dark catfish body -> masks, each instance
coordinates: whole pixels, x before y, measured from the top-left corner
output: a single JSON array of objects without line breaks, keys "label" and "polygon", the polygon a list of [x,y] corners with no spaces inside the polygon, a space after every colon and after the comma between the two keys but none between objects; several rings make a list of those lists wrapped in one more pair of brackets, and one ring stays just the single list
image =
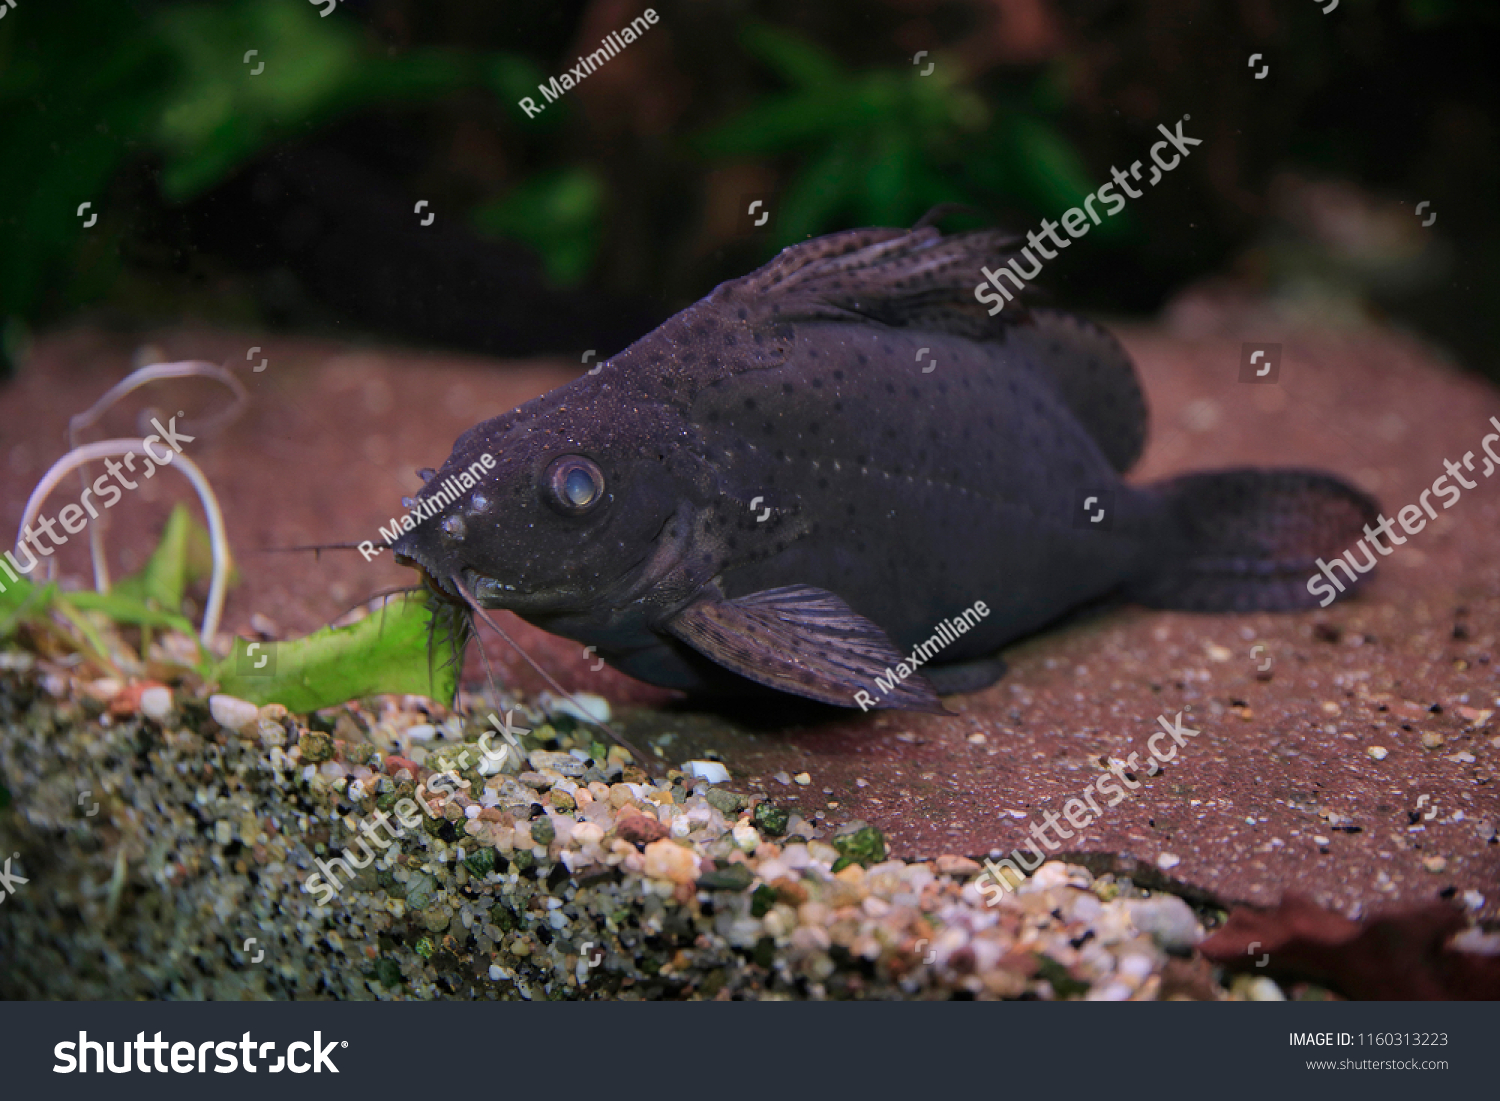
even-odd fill
[{"label": "dark catfish body", "polygon": [[1368,499],[1326,475],[1300,471],[1226,471],[1136,489],[1120,480],[1145,444],[1146,408],[1128,357],[1105,331],[1066,314],[1013,307],[993,318],[973,298],[984,265],[1001,259],[1006,242],[989,232],[949,236],[921,229],[851,231],[792,247],[761,271],[724,285],[587,376],[465,433],[433,485],[491,453],[497,464],[475,491],[394,544],[438,585],[582,642],[634,677],[676,689],[729,691],[752,682],[841,705],[937,709],[937,691],[975,689],[1001,673],[995,651],[1080,606],[1118,593],[1159,607],[1248,610],[1302,607],[1316,602],[1303,586],[1319,555],[1336,555],[1376,516]]}]

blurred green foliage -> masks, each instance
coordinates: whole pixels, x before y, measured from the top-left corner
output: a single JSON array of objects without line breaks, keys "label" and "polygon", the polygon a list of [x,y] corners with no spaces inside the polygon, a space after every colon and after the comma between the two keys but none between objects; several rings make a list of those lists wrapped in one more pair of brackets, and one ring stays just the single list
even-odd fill
[{"label": "blurred green foliage", "polygon": [[[31,0],[0,23],[0,361],[14,355],[23,328],[102,301],[133,311],[198,307],[183,290],[241,274],[244,253],[224,257],[162,212],[208,194],[281,141],[327,140],[393,189],[436,186],[477,232],[521,241],[540,256],[550,282],[562,288],[593,279],[602,297],[649,290],[662,299],[691,300],[708,280],[738,273],[747,253],[855,225],[909,225],[938,203],[964,203],[1019,230],[1079,204],[1161,116],[1190,110],[1215,140],[1216,167],[1174,175],[1171,196],[1133,205],[1095,227],[1099,247],[1075,251],[1051,273],[1076,306],[1154,310],[1175,287],[1224,266],[1264,228],[1269,180],[1287,166],[1314,170],[1382,194],[1425,197],[1471,235],[1464,277],[1481,297],[1500,283],[1492,215],[1495,79],[1486,75],[1500,7],[1487,0],[1347,0],[1331,19],[1315,4],[1287,6],[1276,15],[1287,53],[1277,79],[1246,94],[1238,42],[1267,32],[1233,4],[1215,21],[1173,19],[1162,6],[1040,4],[1064,28],[1050,48],[1004,56],[991,48],[1010,32],[982,0],[915,13],[904,3],[837,0],[814,6],[759,0],[723,8],[690,0],[657,0],[667,30],[620,62],[609,93],[593,83],[528,118],[517,101],[571,65],[597,3],[489,5],[482,0],[398,0],[342,5],[326,20],[309,0]],[[714,189],[749,170],[777,203],[771,236],[734,242],[713,207],[734,198]],[[1428,328],[1451,331],[1487,313],[1434,291]],[[239,316],[305,317],[240,286]],[[920,30],[924,40],[949,43],[914,63],[898,43]],[[402,153],[386,159],[372,134],[395,139]]]},{"label": "blurred green foliage", "polygon": [[35,317],[46,304],[60,310],[91,301],[116,273],[122,228],[108,207],[109,185],[126,161],[143,156],[160,167],[160,190],[169,201],[184,202],[214,186],[277,139],[299,135],[340,115],[374,104],[434,100],[483,75],[469,56],[458,52],[424,48],[391,58],[372,54],[356,24],[322,17],[304,0],[233,0],[210,7],[189,3],[163,4],[143,18],[121,4],[93,5],[84,15],[63,4],[33,4],[0,24],[0,143],[10,170],[0,174],[5,246],[0,252],[0,311],[9,316]]},{"label": "blurred green foliage", "polygon": [[[956,201],[987,210],[1006,203],[1054,216],[1079,203],[1095,186],[1076,150],[1048,118],[1063,106],[1057,83],[1044,75],[1025,98],[981,98],[952,59],[937,55],[921,66],[852,73],[812,42],[783,30],[752,23],[742,32],[742,46],[788,85],[699,137],[696,149],[714,159],[793,156],[797,161],[781,197],[775,235],[777,247],[851,225],[910,225],[934,205]],[[1118,235],[1129,223],[1122,217],[1101,224],[1101,235]]]},{"label": "blurred green foliage", "polygon": [[605,186],[596,171],[579,166],[539,172],[503,197],[477,207],[471,219],[480,231],[523,241],[540,254],[550,279],[557,285],[573,285],[581,282],[591,268],[601,241]]},{"label": "blurred green foliage", "polygon": [[[293,0],[239,0],[221,7],[171,7],[158,12],[152,23],[151,37],[171,51],[176,76],[162,102],[151,135],[163,156],[162,189],[167,198],[182,202],[211,187],[274,140],[317,125],[343,113],[375,103],[432,100],[450,93],[467,80],[472,71],[464,54],[426,50],[391,58],[369,54],[358,28],[346,22],[321,19],[310,4]],[[267,49],[246,58],[245,43],[266,43]],[[250,75],[264,61],[264,71]]]},{"label": "blurred green foliage", "polygon": [[[307,0],[233,0],[213,5],[165,1],[152,6],[90,5],[86,18],[60,4],[29,4],[24,17],[0,21],[0,143],[13,170],[0,174],[0,317],[5,345],[16,343],[17,321],[54,317],[105,297],[119,274],[129,225],[119,213],[122,171],[141,164],[154,172],[162,200],[179,205],[206,193],[278,141],[305,136],[333,120],[375,106],[434,102],[467,87],[487,90],[503,113],[543,138],[577,123],[566,100],[533,119],[524,119],[516,102],[546,78],[541,64],[518,53],[425,47],[381,54],[358,23],[346,17],[323,19]],[[778,245],[852,224],[909,224],[937,202],[966,202],[983,208],[1005,198],[1042,213],[1061,212],[1092,188],[1078,155],[1045,116],[1061,102],[985,102],[950,62],[939,57],[931,77],[899,69],[853,72],[805,37],[761,24],[748,24],[741,45],[786,85],[700,138],[694,150],[709,162],[748,157],[787,158],[790,170],[777,223]],[[498,197],[480,200],[469,215],[477,231],[521,240],[538,252],[553,283],[576,286],[594,266],[604,239],[605,177],[595,166],[541,163]]]}]

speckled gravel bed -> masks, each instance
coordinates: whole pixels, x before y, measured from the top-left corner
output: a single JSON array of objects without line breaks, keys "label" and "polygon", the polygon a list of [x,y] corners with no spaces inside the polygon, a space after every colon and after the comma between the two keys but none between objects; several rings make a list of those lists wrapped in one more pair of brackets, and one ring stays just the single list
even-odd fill
[{"label": "speckled gravel bed", "polygon": [[[766,801],[667,767],[655,778],[595,743],[589,727],[507,700],[525,758],[494,737],[479,746],[491,708],[465,696],[465,719],[418,699],[384,697],[303,717],[182,689],[85,681],[23,653],[0,654],[0,836],[0,852],[26,880],[0,909],[0,994],[12,998],[949,998],[1280,998],[1269,978],[1226,980],[1193,951],[1205,916],[1180,899],[1054,862],[989,907],[974,883],[980,865],[956,854],[913,864],[886,859],[880,834],[858,823],[815,825]],[[309,878],[335,856],[366,863],[336,895]],[[422,786],[439,794],[403,828]]]}]

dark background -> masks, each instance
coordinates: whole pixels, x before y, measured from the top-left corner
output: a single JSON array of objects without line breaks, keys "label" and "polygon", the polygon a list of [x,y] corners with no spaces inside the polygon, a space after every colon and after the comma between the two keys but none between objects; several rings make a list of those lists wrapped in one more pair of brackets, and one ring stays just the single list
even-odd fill
[{"label": "dark background", "polygon": [[[619,349],[673,311],[802,237],[863,224],[908,225],[939,201],[967,202],[984,221],[1023,231],[1059,214],[1147,151],[1161,122],[1204,140],[1181,169],[1047,267],[1042,283],[1060,304],[1117,314],[1157,312],[1182,288],[1211,276],[1222,286],[1295,304],[1312,319],[1382,318],[1422,332],[1473,368],[1498,377],[1493,305],[1500,293],[1495,78],[1500,6],[1475,0],[1340,0],[1329,14],[1315,0],[826,0],[655,0],[658,24],[534,119],[516,104],[589,51],[645,8],[618,0],[345,0],[325,19],[311,0],[20,0],[0,23],[0,339],[10,371],[35,331],[79,320],[126,330],[196,320],[515,355]],[[757,231],[743,212],[758,197],[773,219]],[[76,208],[87,200],[99,219],[87,229]],[[1271,70],[1255,80],[1251,53]],[[423,228],[415,201],[436,217]]]}]

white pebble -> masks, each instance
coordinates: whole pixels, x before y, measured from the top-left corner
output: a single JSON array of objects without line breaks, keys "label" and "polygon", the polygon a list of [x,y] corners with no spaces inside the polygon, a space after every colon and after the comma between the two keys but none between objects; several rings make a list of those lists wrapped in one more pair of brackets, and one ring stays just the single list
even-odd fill
[{"label": "white pebble", "polygon": [[503,977],[503,973],[498,964],[493,964],[489,967],[488,974],[491,981],[498,981]]},{"label": "white pebble", "polygon": [[1157,858],[1156,862],[1158,867],[1165,869],[1170,869],[1180,864],[1180,857],[1175,854],[1168,852],[1162,852]]},{"label": "white pebble", "polygon": [[692,760],[684,763],[682,771],[687,775],[707,781],[714,784],[723,783],[730,779],[730,773],[724,765],[716,761],[700,760]]},{"label": "white pebble", "polygon": [[157,721],[163,720],[170,712],[172,705],[172,690],[164,686],[154,686],[144,690],[140,697],[140,710],[147,717]]},{"label": "white pebble", "polygon": [[1138,986],[1150,976],[1154,968],[1153,962],[1150,957],[1139,953],[1131,953],[1121,957],[1116,968],[1118,977],[1134,986]]},{"label": "white pebble", "polygon": [[793,777],[795,783],[799,785],[806,786],[811,783],[810,773],[802,772]]},{"label": "white pebble", "polygon": [[1369,756],[1376,761],[1384,760],[1388,756],[1388,752],[1383,746],[1369,746],[1366,751]]},{"label": "white pebble", "polygon": [[1277,984],[1268,977],[1261,976],[1251,979],[1246,985],[1245,990],[1247,998],[1252,1001],[1285,1001],[1286,997]]},{"label": "white pebble", "polygon": [[437,732],[436,727],[431,724],[416,724],[407,728],[404,732],[405,737],[414,741],[428,741],[435,737]]},{"label": "white pebble", "polygon": [[225,728],[238,732],[259,722],[259,708],[250,702],[224,694],[216,694],[211,696],[209,701],[211,714],[215,721]]},{"label": "white pebble", "polygon": [[477,819],[483,808],[476,804],[470,804],[464,807],[465,816],[470,820]]},{"label": "white pebble", "polygon": [[742,822],[735,825],[732,831],[733,842],[737,848],[746,853],[753,852],[761,841],[758,831],[749,822]]},{"label": "white pebble", "polygon": [[572,838],[578,845],[596,844],[603,838],[604,830],[597,824],[586,821],[573,825]]},{"label": "white pebble", "polygon": [[574,693],[569,697],[559,699],[544,691],[537,698],[537,705],[550,715],[560,714],[568,715],[585,722],[593,721],[602,723],[610,721],[612,712],[608,701],[597,695],[586,693]]}]

